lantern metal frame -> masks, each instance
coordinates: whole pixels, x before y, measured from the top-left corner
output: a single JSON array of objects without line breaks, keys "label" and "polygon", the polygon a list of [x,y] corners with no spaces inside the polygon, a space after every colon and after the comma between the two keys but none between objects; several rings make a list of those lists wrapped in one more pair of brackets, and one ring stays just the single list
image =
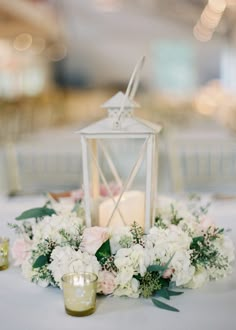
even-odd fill
[{"label": "lantern metal frame", "polygon": [[[107,224],[109,224],[117,209],[125,226],[125,220],[119,209],[119,204],[124,192],[128,191],[144,159],[146,160],[145,205],[145,222],[144,229],[146,233],[154,221],[155,215],[155,203],[157,190],[158,154],[158,134],[161,130],[161,126],[149,122],[133,116],[132,109],[139,106],[133,101],[138,85],[141,69],[144,63],[144,56],[138,62],[131,77],[125,94],[120,92],[109,101],[105,103],[103,107],[108,108],[109,117],[88,126],[78,131],[81,139],[82,153],[83,181],[85,216],[86,227],[90,227],[92,224],[91,216],[90,181],[92,184],[92,194],[94,199],[99,198],[99,186],[100,178],[107,189],[109,196],[114,201],[114,209]],[[138,158],[131,171],[125,183],[123,184],[108,151],[99,141],[99,139],[144,139]],[[98,158],[98,148],[102,151],[116,182],[123,187],[116,202],[114,197],[109,189],[109,185],[99,164]],[[117,98],[122,102],[114,106],[115,110],[115,116],[112,110],[112,103]],[[92,163],[89,162],[89,153],[92,157]],[[89,175],[92,171],[92,177]]]}]

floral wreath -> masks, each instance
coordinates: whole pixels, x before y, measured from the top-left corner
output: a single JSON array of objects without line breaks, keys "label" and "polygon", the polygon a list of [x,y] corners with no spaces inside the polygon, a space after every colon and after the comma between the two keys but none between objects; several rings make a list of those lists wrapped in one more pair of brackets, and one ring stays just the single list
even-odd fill
[{"label": "floral wreath", "polygon": [[[234,259],[234,245],[223,229],[217,228],[207,215],[209,204],[201,205],[199,198],[191,199],[185,204],[181,202],[167,198],[159,198],[157,205],[155,223],[146,235],[142,228],[135,222],[129,227],[108,228],[96,227],[85,228],[83,202],[81,195],[73,192],[69,204],[49,194],[49,199],[43,207],[31,209],[24,212],[17,218],[18,224],[9,224],[16,230],[18,237],[13,244],[12,253],[16,265],[21,267],[23,276],[27,279],[44,287],[50,285],[61,288],[61,278],[65,273],[86,271],[95,273],[98,277],[97,293],[107,295],[151,298],[155,306],[172,311],[179,310],[162,301],[184,293],[178,288],[198,288],[211,280],[217,280],[226,276],[232,272],[232,263]],[[80,197],[76,200],[72,199],[76,196]]]}]

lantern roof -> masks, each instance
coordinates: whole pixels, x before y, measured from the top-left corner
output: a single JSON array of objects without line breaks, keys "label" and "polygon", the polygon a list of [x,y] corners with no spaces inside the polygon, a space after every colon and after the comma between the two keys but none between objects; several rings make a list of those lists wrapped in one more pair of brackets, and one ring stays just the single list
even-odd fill
[{"label": "lantern roof", "polygon": [[139,118],[134,116],[133,115],[133,108],[140,107],[137,103],[133,101],[134,96],[138,86],[139,77],[140,71],[143,65],[145,57],[142,57],[136,66],[130,80],[125,94],[121,92],[116,93],[112,98],[105,102],[102,106],[102,108],[108,108],[108,117],[105,118],[86,127],[76,132],[82,135],[88,135],[92,138],[95,138],[99,136],[103,138],[110,138],[112,135],[121,138],[123,137],[138,138],[152,134],[158,134],[161,130],[161,126]]},{"label": "lantern roof", "polygon": [[107,101],[101,106],[102,108],[111,109],[116,108],[114,109],[120,108],[123,103],[125,98],[126,98],[124,105],[124,108],[136,108],[140,107],[139,104],[127,97],[125,95],[123,92],[120,91],[117,93],[111,98]]},{"label": "lantern roof", "polygon": [[105,136],[111,134],[120,135],[125,134],[123,135],[131,134],[135,135],[140,134],[155,134],[161,132],[161,126],[142,119],[136,117],[132,117],[126,118],[122,121],[121,129],[114,129],[113,127],[114,119],[109,117],[105,118],[92,124],[76,132],[83,135],[103,135]]}]

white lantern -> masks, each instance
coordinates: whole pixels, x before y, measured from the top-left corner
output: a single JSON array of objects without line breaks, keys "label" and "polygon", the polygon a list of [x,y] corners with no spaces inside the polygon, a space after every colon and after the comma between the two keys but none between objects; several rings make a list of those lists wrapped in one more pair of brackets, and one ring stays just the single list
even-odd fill
[{"label": "white lantern", "polygon": [[82,150],[83,174],[84,201],[86,221],[86,226],[112,226],[131,225],[134,221],[144,228],[146,233],[153,223],[155,215],[155,204],[157,185],[157,155],[158,133],[162,130],[160,126],[140,119],[134,116],[133,112],[134,108],[138,106],[133,100],[138,85],[139,75],[144,62],[144,56],[137,64],[129,82],[126,93],[119,92],[102,106],[108,109],[108,117],[100,121],[94,123],[78,132],[81,136]]}]

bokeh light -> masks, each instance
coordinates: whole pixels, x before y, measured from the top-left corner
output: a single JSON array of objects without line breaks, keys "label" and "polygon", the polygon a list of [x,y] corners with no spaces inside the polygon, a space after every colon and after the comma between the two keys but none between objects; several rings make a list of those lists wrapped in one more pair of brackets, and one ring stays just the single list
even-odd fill
[{"label": "bokeh light", "polygon": [[32,44],[32,35],[28,33],[22,33],[17,36],[13,42],[13,45],[16,50],[20,51],[24,51],[30,48]]}]

